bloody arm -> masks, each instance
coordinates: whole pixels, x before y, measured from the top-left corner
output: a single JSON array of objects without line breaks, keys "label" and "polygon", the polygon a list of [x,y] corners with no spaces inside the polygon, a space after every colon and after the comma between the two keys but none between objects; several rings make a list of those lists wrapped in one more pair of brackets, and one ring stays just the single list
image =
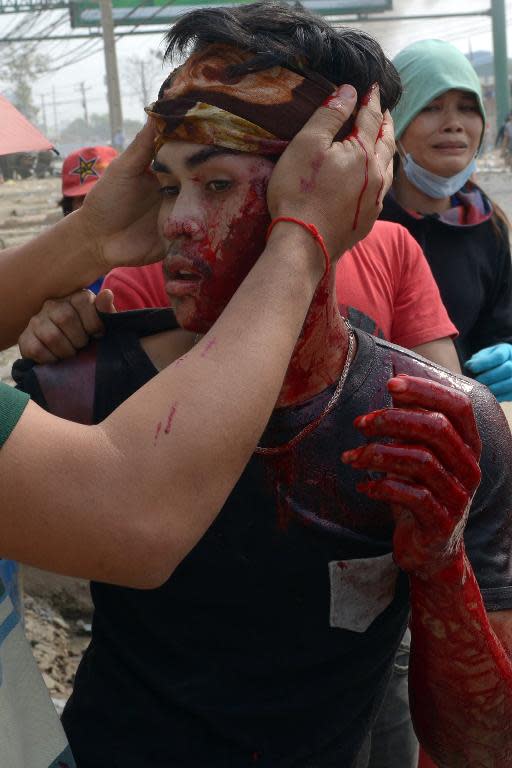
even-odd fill
[{"label": "bloody arm", "polygon": [[452,565],[428,581],[411,576],[411,632],[414,639],[411,651],[410,674],[411,707],[415,728],[422,744],[440,768],[476,767],[503,768],[512,765],[512,665],[504,647],[491,627],[474,574],[463,550]]},{"label": "bloody arm", "polygon": [[421,742],[440,768],[506,768],[512,765],[512,666],[507,651],[508,644],[500,641],[508,631],[508,622],[495,634],[488,619],[479,588],[464,549],[463,535],[472,499],[480,479],[479,467],[480,443],[470,399],[466,393],[427,380],[401,375],[388,382],[396,408],[377,411],[357,419],[355,423],[368,438],[392,438],[392,442],[374,442],[344,454],[342,458],[356,468],[382,472],[382,478],[361,483],[358,489],[371,497],[391,503],[395,519],[394,556],[398,565],[409,574],[411,595],[411,629],[412,637],[410,675],[411,709],[416,730]]}]

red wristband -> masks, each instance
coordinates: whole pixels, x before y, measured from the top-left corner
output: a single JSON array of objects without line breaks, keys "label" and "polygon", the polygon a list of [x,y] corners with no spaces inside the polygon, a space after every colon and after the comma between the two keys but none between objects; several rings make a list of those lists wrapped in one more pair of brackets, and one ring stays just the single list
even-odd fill
[{"label": "red wristband", "polygon": [[279,216],[271,221],[266,234],[267,241],[275,225],[280,222],[285,222],[294,223],[306,229],[312,237],[318,244],[324,256],[324,271],[323,278],[329,270],[330,264],[330,259],[324,240],[322,236],[314,224],[308,223],[295,217],[287,216]]}]

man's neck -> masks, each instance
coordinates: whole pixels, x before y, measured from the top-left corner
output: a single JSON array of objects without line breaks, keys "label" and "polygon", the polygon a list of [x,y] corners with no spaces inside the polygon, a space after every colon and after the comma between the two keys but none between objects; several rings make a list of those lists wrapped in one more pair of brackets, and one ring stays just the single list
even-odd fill
[{"label": "man's neck", "polygon": [[[348,335],[347,328],[339,312],[335,291],[335,277],[333,269],[332,274],[326,276],[319,285],[312,302],[289,366],[276,407],[287,407],[306,401],[327,388],[338,380],[345,363],[348,347]],[[141,345],[157,369],[161,370],[191,349],[200,337],[192,332],[178,329],[173,331],[168,331],[141,339]]]},{"label": "man's neck", "polygon": [[312,302],[289,366],[277,403],[277,407],[286,407],[303,402],[324,390],[338,380],[346,359],[348,347],[348,334],[346,326],[339,312],[334,286],[335,268],[320,283]]}]

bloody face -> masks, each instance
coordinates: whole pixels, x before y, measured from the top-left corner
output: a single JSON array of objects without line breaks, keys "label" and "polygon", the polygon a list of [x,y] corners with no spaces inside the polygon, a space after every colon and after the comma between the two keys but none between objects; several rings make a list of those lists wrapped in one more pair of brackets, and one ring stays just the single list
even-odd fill
[{"label": "bloody face", "polygon": [[266,187],[274,165],[270,160],[258,156],[231,152],[223,148],[183,142],[168,142],[159,150],[154,166],[160,183],[162,199],[158,227],[165,244],[166,254],[163,266],[167,293],[181,327],[198,332],[206,332],[216,320],[264,249],[266,230],[270,221],[266,200]]}]

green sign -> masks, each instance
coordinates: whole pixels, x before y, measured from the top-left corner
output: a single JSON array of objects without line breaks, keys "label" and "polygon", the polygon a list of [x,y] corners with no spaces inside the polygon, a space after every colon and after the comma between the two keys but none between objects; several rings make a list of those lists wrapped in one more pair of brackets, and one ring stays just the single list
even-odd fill
[{"label": "green sign", "polygon": [[[242,0],[238,2],[211,2],[211,0],[179,0],[175,3],[170,0],[112,0],[114,25],[157,24],[164,25],[173,22],[177,16],[199,7],[213,7],[238,5],[254,1],[252,0]],[[310,11],[324,15],[342,15],[346,14],[380,12],[392,9],[392,0],[368,0],[359,3],[352,0],[303,0],[302,5]],[[98,3],[85,0],[71,0],[70,6],[72,27],[96,27],[101,26],[101,15]]]}]

